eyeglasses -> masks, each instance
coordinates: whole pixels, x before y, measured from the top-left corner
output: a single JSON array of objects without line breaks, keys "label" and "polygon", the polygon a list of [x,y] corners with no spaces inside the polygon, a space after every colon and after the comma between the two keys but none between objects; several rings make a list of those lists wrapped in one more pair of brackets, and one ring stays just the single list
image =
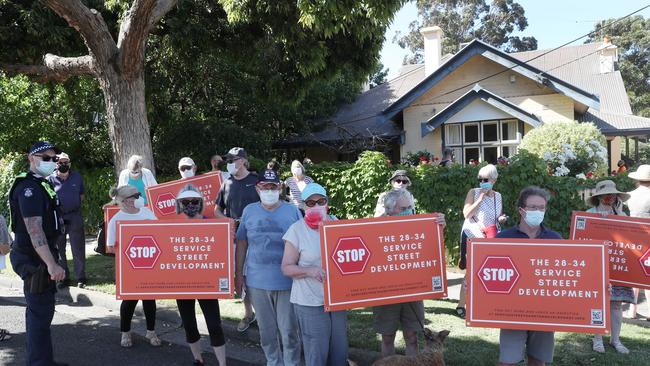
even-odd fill
[{"label": "eyeglasses", "polygon": [[410,181],[407,179],[395,179],[394,182],[400,184],[410,184]]},{"label": "eyeglasses", "polygon": [[183,205],[199,205],[201,202],[201,200],[197,198],[198,199],[186,199],[180,200],[180,203]]},{"label": "eyeglasses", "polygon": [[320,206],[325,206],[328,202],[327,198],[320,198],[322,199],[314,200],[308,200],[304,202],[307,207],[313,207],[317,204]]},{"label": "eyeglasses", "polygon": [[55,155],[49,155],[37,154],[32,155],[34,156],[41,157],[42,161],[48,162],[51,161],[56,162],[60,159]]},{"label": "eyeglasses", "polygon": [[480,183],[485,183],[489,182],[489,179],[487,178],[479,178],[478,181]]},{"label": "eyeglasses", "polygon": [[178,169],[183,172],[187,170],[190,170],[194,167],[190,166],[182,166]]},{"label": "eyeglasses", "polygon": [[132,195],[126,198],[129,199],[138,199],[142,196],[141,195],[140,193],[135,193],[137,194]]},{"label": "eyeglasses", "polygon": [[532,211],[544,211],[546,210],[546,206],[527,206],[529,205],[525,206],[525,209]]}]

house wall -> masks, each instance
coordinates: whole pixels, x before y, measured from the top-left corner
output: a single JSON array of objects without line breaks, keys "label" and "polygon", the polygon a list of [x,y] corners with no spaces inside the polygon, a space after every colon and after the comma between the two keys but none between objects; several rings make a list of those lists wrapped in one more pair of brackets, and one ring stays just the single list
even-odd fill
[{"label": "house wall", "polygon": [[622,155],[621,152],[622,142],[622,138],[620,137],[614,137],[611,141],[610,165],[610,171],[612,170],[616,170],[618,161],[620,160]]}]

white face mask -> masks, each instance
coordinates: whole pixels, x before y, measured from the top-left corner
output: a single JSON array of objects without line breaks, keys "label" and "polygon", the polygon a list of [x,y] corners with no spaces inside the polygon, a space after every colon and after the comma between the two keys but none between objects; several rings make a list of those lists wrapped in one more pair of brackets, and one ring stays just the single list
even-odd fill
[{"label": "white face mask", "polygon": [[297,167],[295,168],[291,168],[291,173],[295,176],[299,176],[303,175],[303,172],[301,168]]},{"label": "white face mask", "polygon": [[188,169],[190,170],[181,171],[180,174],[182,178],[190,178],[194,176],[195,174],[193,169]]},{"label": "white face mask", "polygon": [[259,194],[262,204],[269,206],[276,204],[279,200],[279,196],[280,192],[277,190],[260,190],[260,194]]},{"label": "white face mask", "polygon": [[232,175],[234,175],[237,171],[236,167],[236,163],[232,162],[234,163],[231,163],[227,164],[227,171]]},{"label": "white face mask", "polygon": [[142,197],[140,197],[135,200],[134,201],[134,207],[138,209],[140,209],[144,207],[145,206],[144,202],[144,198]]},{"label": "white face mask", "polygon": [[52,174],[55,170],[57,166],[55,162],[51,161],[42,161],[42,159],[39,163],[38,167],[36,168],[37,172],[43,176],[48,176]]}]

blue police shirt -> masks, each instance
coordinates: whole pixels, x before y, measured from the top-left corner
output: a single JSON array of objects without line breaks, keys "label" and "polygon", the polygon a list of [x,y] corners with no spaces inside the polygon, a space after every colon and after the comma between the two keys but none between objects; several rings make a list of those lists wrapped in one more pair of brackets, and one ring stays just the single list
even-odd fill
[{"label": "blue police shirt", "polygon": [[[519,226],[516,226],[509,229],[504,230],[498,233],[496,237],[499,238],[514,238],[531,239],[525,232],[520,231]],[[532,239],[562,239],[561,235],[558,233],[545,227],[544,225],[540,225],[541,229],[537,237]]]},{"label": "blue police shirt", "polygon": [[64,217],[79,213],[80,213],[81,203],[81,195],[84,194],[85,190],[82,177],[77,171],[71,171],[65,180],[55,173],[48,177],[49,182],[53,185],[59,199],[62,212]]},{"label": "blue police shirt", "polygon": [[236,238],[249,241],[245,264],[246,285],[253,288],[274,291],[291,289],[293,280],[286,276],[281,272],[281,264],[284,251],[284,242],[283,237],[291,225],[302,218],[300,211],[293,205],[282,201],[280,205],[272,211],[265,210],[259,202],[249,204],[244,208]]}]

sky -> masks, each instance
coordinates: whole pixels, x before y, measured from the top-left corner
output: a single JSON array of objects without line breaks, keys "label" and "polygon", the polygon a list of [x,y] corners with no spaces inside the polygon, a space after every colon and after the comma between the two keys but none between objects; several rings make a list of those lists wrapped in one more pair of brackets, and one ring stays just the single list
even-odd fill
[{"label": "sky", "polygon": [[[523,6],[529,25],[523,32],[512,33],[517,36],[534,36],[538,42],[538,49],[553,48],[586,34],[592,30],[595,24],[600,20],[615,17],[622,17],[638,9],[650,4],[650,0],[626,0],[617,2],[609,0],[520,0],[516,1]],[[400,48],[393,40],[396,31],[408,32],[408,25],[417,18],[417,9],[414,1],[409,1],[396,15],[392,24],[386,33],[386,37],[381,54],[381,62],[389,69],[388,80],[397,76],[405,55],[410,51]],[[650,7],[639,13],[635,14],[650,18]],[[574,44],[585,43],[583,39]]]}]

